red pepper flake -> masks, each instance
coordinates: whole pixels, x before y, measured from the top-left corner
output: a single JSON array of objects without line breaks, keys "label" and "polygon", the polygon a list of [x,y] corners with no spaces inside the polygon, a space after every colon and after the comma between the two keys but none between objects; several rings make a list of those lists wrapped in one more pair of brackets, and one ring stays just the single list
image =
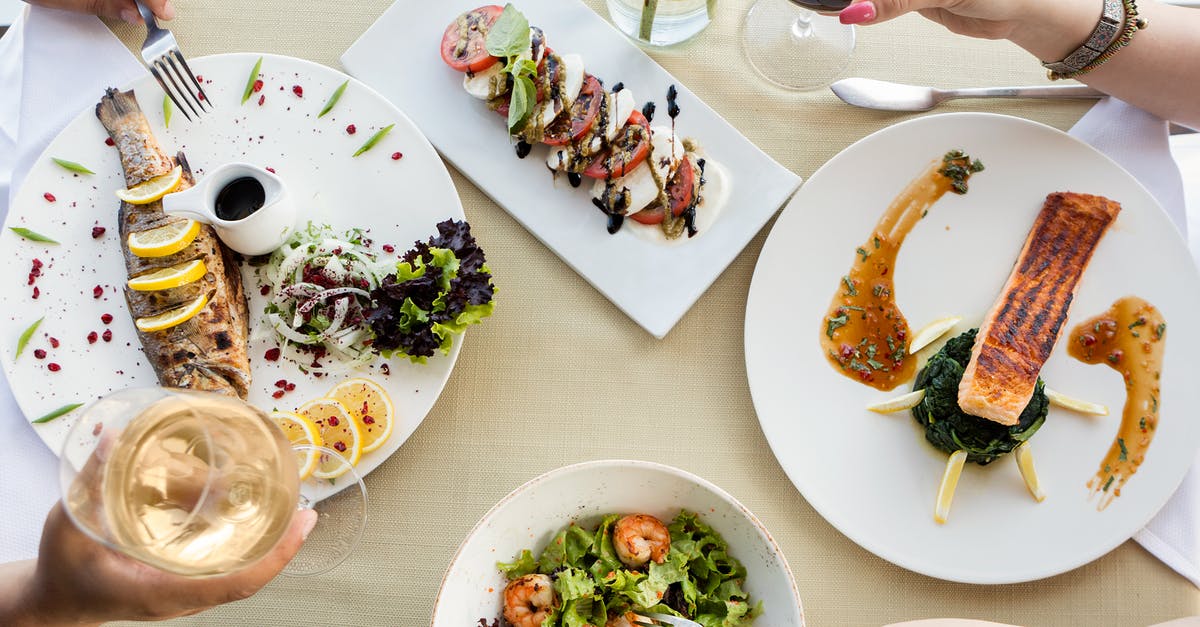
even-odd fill
[{"label": "red pepper flake", "polygon": [[270,293],[271,289],[269,285],[263,285],[260,289],[260,294],[264,296],[266,296]]},{"label": "red pepper flake", "polygon": [[51,203],[56,202],[56,197],[52,194],[48,192],[47,192],[43,194],[43,196],[46,201]]},{"label": "red pepper flake", "polygon": [[52,372],[57,372],[61,370],[61,366],[59,364],[55,363],[52,362],[47,365],[47,368]]},{"label": "red pepper flake", "polygon": [[38,299],[40,295],[40,290],[37,286],[33,288],[32,298],[34,299]]},{"label": "red pepper flake", "polygon": [[382,244],[382,250],[387,253],[394,253],[395,249],[392,245],[388,244],[384,244],[383,246]]},{"label": "red pepper flake", "polygon": [[106,342],[111,342],[113,335],[111,329],[107,329],[102,332],[101,338]]},{"label": "red pepper flake", "polygon": [[287,381],[283,379],[282,379],[275,382],[274,387],[281,389],[285,388]]},{"label": "red pepper flake", "polygon": [[44,359],[48,353],[43,349],[36,349],[33,353],[35,358],[40,359]]},{"label": "red pepper flake", "polygon": [[293,93],[298,97],[303,97],[303,88],[299,85],[294,85],[292,89]]},{"label": "red pepper flake", "polygon": [[368,415],[364,415],[362,420],[364,424],[371,425],[369,424],[374,424],[375,420],[372,416]]},{"label": "red pepper flake", "polygon": [[344,442],[339,441],[334,444],[334,448],[339,452],[345,452],[347,447]]},{"label": "red pepper flake", "polygon": [[54,348],[59,348],[60,344],[59,340],[53,337],[49,337],[48,339],[51,347]]},{"label": "red pepper flake", "polygon": [[330,426],[338,426],[340,423],[339,419],[335,416],[330,416],[328,419],[327,424]]},{"label": "red pepper flake", "polygon": [[115,144],[114,140],[110,137],[108,137],[104,140],[106,145],[111,147],[115,145]]},{"label": "red pepper flake", "polygon": [[271,396],[275,399],[279,399],[283,397],[284,395],[284,391],[282,390],[278,390],[274,392],[273,392]]},{"label": "red pepper flake", "polygon": [[356,126],[353,124],[349,124],[346,128],[346,133],[350,135],[354,135],[356,132]]},{"label": "red pepper flake", "polygon": [[403,158],[403,154],[400,152],[394,152],[391,156],[392,161],[393,160],[399,160]]},{"label": "red pepper flake", "polygon": [[271,348],[266,351],[264,357],[268,361],[275,361],[279,360],[281,352],[279,348]]},{"label": "red pepper flake", "polygon": [[103,287],[97,284],[93,289],[93,297],[98,300],[103,294]]},{"label": "red pepper flake", "polygon": [[97,239],[104,235],[106,231],[106,228],[102,226],[94,226],[91,230],[91,234],[93,239]]},{"label": "red pepper flake", "polygon": [[108,313],[104,313],[100,318],[103,324],[107,325],[111,323],[113,319],[112,315]]},{"label": "red pepper flake", "polygon": [[253,88],[253,92],[256,93],[260,92],[264,88],[264,83],[261,79],[257,79],[254,83]]},{"label": "red pepper flake", "polygon": [[274,168],[270,167],[266,167],[265,169],[270,172],[274,174],[276,173],[276,170]]},{"label": "red pepper flake", "polygon": [[99,336],[97,332],[93,331],[87,334],[87,340],[89,344],[94,344],[98,340]]},{"label": "red pepper flake", "polygon": [[258,105],[261,106],[265,103],[265,95],[260,95],[260,97],[258,101]]}]

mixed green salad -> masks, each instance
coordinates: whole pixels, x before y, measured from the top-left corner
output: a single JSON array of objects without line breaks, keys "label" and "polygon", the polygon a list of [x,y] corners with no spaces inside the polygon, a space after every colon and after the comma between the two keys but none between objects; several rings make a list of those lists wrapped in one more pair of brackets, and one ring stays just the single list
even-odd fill
[{"label": "mixed green salad", "polygon": [[546,575],[553,584],[553,603],[541,625],[545,627],[602,627],[628,612],[653,612],[685,617],[708,627],[736,627],[750,624],[761,609],[742,588],[747,572],[739,561],[728,554],[727,545],[720,535],[691,512],[681,511],[667,526],[671,544],[660,562],[651,559],[643,566],[632,568],[623,563],[614,544],[614,528],[624,516],[620,514],[606,515],[594,531],[572,524],[560,530],[537,559],[526,549],[513,562],[496,564],[514,586],[524,577]]}]

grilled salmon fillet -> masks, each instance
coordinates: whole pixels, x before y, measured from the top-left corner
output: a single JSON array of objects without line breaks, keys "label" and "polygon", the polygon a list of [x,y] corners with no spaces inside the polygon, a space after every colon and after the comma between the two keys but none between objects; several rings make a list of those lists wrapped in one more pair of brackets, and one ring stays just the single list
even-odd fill
[{"label": "grilled salmon fillet", "polygon": [[1018,259],[999,298],[985,317],[960,384],[958,402],[964,412],[1010,426],[1018,423],[1020,414],[1032,398],[1039,373],[1054,347],[1069,310],[1078,282],[1090,261],[1095,248],[1121,210],[1120,203],[1098,196],[1060,191],[1049,195],[1028,236]]},{"label": "grilled salmon fillet", "polygon": [[[198,259],[203,260],[208,273],[198,281],[168,290],[141,292],[125,288],[125,297],[130,313],[135,319],[155,315],[188,302],[205,293],[209,298],[206,308],[188,321],[165,330],[149,333],[137,331],[143,350],[163,386],[209,391],[246,398],[251,378],[248,355],[248,312],[240,271],[229,250],[223,246],[210,226],[202,225],[199,234],[187,248],[169,256],[153,258],[137,257],[130,252],[127,243],[129,234],[149,230],[186,219],[163,213],[160,201],[144,205],[120,204],[119,228],[128,277],[134,277]],[[125,92],[109,89],[96,107],[96,115],[109,134],[119,152],[127,185],[131,187],[152,178],[166,174],[178,164],[184,169],[183,190],[193,184],[192,174],[182,153],[172,158],[164,152],[153,135],[132,91]]]}]

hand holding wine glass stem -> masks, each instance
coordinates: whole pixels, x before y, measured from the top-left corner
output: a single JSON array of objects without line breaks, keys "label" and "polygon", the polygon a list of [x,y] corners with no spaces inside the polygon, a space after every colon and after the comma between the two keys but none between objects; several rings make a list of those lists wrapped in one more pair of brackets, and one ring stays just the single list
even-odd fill
[{"label": "hand holding wine glass stem", "polygon": [[[1130,44],[1103,65],[1076,78],[1082,82],[1164,118],[1191,126],[1200,126],[1200,100],[1194,97],[1195,85],[1200,84],[1200,64],[1191,61],[1200,57],[1200,11],[1161,4],[1152,0],[1142,0],[1138,5],[1139,16],[1148,22],[1148,28],[1138,32]],[[841,12],[842,22],[868,25],[890,20],[906,12],[915,11],[956,33],[979,38],[1010,40],[1042,61],[1059,61],[1083,44],[1096,26],[1102,10],[1102,0],[1058,0],[1051,2],[1036,0],[860,0]]]}]

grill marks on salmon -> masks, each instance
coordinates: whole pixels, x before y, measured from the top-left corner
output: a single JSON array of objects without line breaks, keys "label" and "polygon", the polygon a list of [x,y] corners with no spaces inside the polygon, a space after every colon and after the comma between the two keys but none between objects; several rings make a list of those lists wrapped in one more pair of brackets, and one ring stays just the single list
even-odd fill
[{"label": "grill marks on salmon", "polygon": [[[119,211],[119,230],[128,277],[134,277],[201,258],[209,272],[199,281],[169,290],[142,292],[124,289],[128,309],[135,319],[155,315],[193,300],[204,293],[209,299],[205,309],[186,322],[165,330],[149,333],[138,331],[139,340],[162,385],[246,397],[251,379],[248,355],[248,312],[239,268],[230,251],[223,246],[210,226],[202,225],[198,236],[186,249],[168,256],[153,258],[138,257],[129,251],[127,243],[129,233],[145,231],[185,220],[162,212],[161,201],[144,205],[121,204]],[[113,140],[121,158],[126,184],[131,187],[152,178],[166,174],[178,164],[185,170],[181,190],[191,186],[194,181],[185,157],[180,153],[173,158],[164,152],[153,135],[132,91],[125,92],[109,89],[96,107],[96,115]]]},{"label": "grill marks on salmon", "polygon": [[960,384],[958,402],[963,411],[1005,425],[1015,425],[1034,392],[1039,373],[1054,347],[1066,318],[1079,281],[1090,261],[1094,250],[1121,210],[1120,203],[1098,196],[1058,191],[1049,195],[1029,234],[1016,264],[999,298],[985,318]]}]

